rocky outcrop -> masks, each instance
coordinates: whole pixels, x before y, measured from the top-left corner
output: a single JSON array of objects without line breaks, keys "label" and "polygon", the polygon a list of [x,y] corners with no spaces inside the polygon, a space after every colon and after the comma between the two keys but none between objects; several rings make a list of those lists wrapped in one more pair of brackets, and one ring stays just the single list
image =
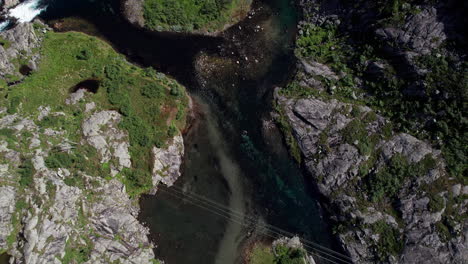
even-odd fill
[{"label": "rocky outcrop", "polygon": [[[4,132],[0,137],[0,248],[6,250],[12,257],[14,263],[61,263],[76,258],[87,263],[154,263],[153,245],[148,238],[149,230],[138,221],[139,208],[137,202],[129,197],[119,175],[123,169],[131,167],[128,134],[118,127],[121,117],[118,112],[99,109],[96,105],[89,107],[90,97],[87,92],[80,90],[67,99],[69,105],[84,113],[81,131],[71,131],[61,127],[41,128],[40,123],[47,118],[72,118],[68,112],[53,112],[49,106],[39,107],[37,115],[25,116],[18,114],[7,114],[3,108],[0,117],[0,127]],[[167,149],[155,149],[154,162],[161,170],[154,170],[155,185],[161,181],[167,184],[173,183],[180,174],[178,170],[182,159],[183,149],[183,140],[180,135],[175,137]],[[75,160],[81,158],[76,165],[65,165],[69,157]],[[83,137],[77,143],[69,137]]]},{"label": "rocky outcrop", "polygon": [[[33,70],[36,69],[36,64],[39,59],[38,48],[41,43],[41,39],[35,32],[33,25],[29,23],[20,23],[10,30],[0,32],[0,38],[6,44],[0,45],[0,78],[5,79],[11,79],[11,76],[16,76],[17,80],[23,78],[19,71],[21,66],[26,66]],[[26,61],[26,64],[20,64]]]},{"label": "rocky outcrop", "polygon": [[4,9],[5,10],[16,5],[21,1],[17,0],[1,0],[0,3],[0,7]]},{"label": "rocky outcrop", "polygon": [[125,18],[131,23],[140,27],[144,27],[145,23],[145,21],[143,15],[143,6],[144,0],[125,0],[127,1],[123,1],[123,13]]},{"label": "rocky outcrop", "polygon": [[[447,177],[439,151],[410,135],[403,133],[384,136],[387,121],[369,108],[340,102],[334,99],[328,100],[313,98],[292,99],[282,96],[277,90],[276,99],[283,110],[283,114],[291,125],[293,134],[303,155],[305,166],[317,183],[320,193],[329,200],[328,206],[333,217],[341,225],[340,239],[355,263],[369,263],[374,261],[373,256],[396,263],[421,263],[421,259],[429,263],[463,263],[468,257],[468,219],[457,219],[458,230],[449,239],[437,228],[448,205],[459,215],[465,214],[464,205],[468,202],[466,198],[459,201],[451,201],[452,193],[437,188],[433,191],[429,186],[437,185]],[[382,241],[389,238],[388,234],[382,233],[381,226],[387,232],[396,232],[390,237],[402,245],[388,258],[382,258],[380,250],[391,251],[391,246]],[[398,176],[401,172],[396,169],[388,169],[395,158],[400,156],[404,158],[403,163],[412,168],[411,175]],[[383,177],[395,177],[395,182],[385,183],[374,180],[385,171],[391,171]],[[377,198],[374,188],[371,184],[384,184],[384,196]],[[387,188],[392,188],[391,183],[399,186],[395,193],[389,193]],[[439,206],[429,205],[439,200]],[[401,215],[395,214],[393,210],[399,211]]]},{"label": "rocky outcrop", "polygon": [[184,152],[184,145],[182,135],[176,135],[172,140],[166,148],[161,148],[153,147],[154,164],[153,165],[153,178],[152,176],[153,184],[156,186],[161,182],[168,186],[172,186],[175,182],[180,176],[180,168],[182,163],[182,159]]},{"label": "rocky outcrop", "polygon": [[439,47],[447,38],[445,31],[445,24],[440,19],[438,15],[438,11],[435,7],[430,6],[425,7],[416,14],[408,17],[405,24],[399,27],[387,27],[376,29],[376,35],[385,41],[397,44],[400,48],[408,49],[417,54],[424,55]]},{"label": "rocky outcrop", "polygon": [[[101,163],[108,163],[113,157],[117,162],[116,166],[111,168],[111,172],[114,176],[124,168],[131,168],[131,159],[128,148],[129,148],[128,135],[117,127],[121,120],[121,115],[115,111],[99,111],[101,112],[96,112],[84,121],[82,126],[83,134],[88,144],[94,147],[99,152],[101,159]],[[78,93],[83,90],[79,90]]]}]

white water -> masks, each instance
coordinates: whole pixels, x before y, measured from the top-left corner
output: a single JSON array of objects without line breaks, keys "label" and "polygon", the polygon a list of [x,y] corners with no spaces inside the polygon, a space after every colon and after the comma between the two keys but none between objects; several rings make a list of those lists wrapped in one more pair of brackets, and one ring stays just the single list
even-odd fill
[{"label": "white water", "polygon": [[[46,7],[40,7],[40,1],[42,0],[30,0],[20,4],[15,7],[8,10],[7,17],[17,19],[19,23],[23,23],[32,21],[33,19],[46,9]],[[0,22],[0,32],[4,30],[10,24],[10,20],[5,20],[7,21]]]},{"label": "white water", "polygon": [[9,10],[8,14],[10,17],[17,18],[20,23],[30,22],[31,21],[42,12],[46,9],[46,7],[42,8],[39,8],[40,0],[31,0],[23,3]]},{"label": "white water", "polygon": [[0,22],[0,32],[4,30],[9,24],[9,21],[3,21],[5,22]]}]

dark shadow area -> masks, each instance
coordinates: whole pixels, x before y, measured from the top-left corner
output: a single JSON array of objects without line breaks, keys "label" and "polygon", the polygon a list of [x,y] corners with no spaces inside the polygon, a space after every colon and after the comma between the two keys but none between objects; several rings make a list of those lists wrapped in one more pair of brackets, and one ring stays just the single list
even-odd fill
[{"label": "dark shadow area", "polygon": [[24,76],[30,75],[33,70],[33,69],[26,65],[22,65],[19,69],[19,72]]},{"label": "dark shadow area", "polygon": [[0,255],[0,264],[8,264],[11,256],[5,253],[1,254]]},{"label": "dark shadow area", "polygon": [[96,94],[100,86],[100,81],[96,79],[89,79],[79,83],[70,89],[70,92],[73,93],[79,90],[80,89],[84,89],[87,91]]}]

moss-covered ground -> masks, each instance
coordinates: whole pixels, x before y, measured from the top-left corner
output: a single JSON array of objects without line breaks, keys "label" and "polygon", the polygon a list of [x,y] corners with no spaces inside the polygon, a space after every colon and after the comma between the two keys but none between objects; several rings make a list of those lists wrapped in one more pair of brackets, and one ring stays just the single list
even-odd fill
[{"label": "moss-covered ground", "polygon": [[221,30],[227,25],[238,22],[248,11],[250,7],[250,0],[201,0],[197,1],[189,0],[145,0],[143,8],[144,10],[145,25],[151,29],[161,31],[177,31],[190,32],[194,31],[201,32],[213,32]]}]

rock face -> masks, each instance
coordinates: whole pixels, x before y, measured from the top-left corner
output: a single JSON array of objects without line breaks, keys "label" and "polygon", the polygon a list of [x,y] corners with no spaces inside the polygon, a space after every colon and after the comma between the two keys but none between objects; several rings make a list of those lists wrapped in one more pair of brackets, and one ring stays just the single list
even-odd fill
[{"label": "rock face", "polygon": [[[394,239],[403,242],[401,250],[389,259],[396,263],[431,263],[462,263],[468,259],[468,246],[467,241],[468,221],[459,222],[459,229],[455,235],[447,241],[443,234],[438,231],[437,226],[449,205],[461,215],[466,214],[466,199],[459,202],[449,201],[452,194],[446,191],[431,194],[427,187],[436,184],[445,177],[444,165],[440,158],[440,151],[434,150],[427,144],[405,133],[382,136],[387,121],[374,113],[367,107],[355,106],[334,100],[326,101],[317,98],[289,99],[278,94],[276,97],[292,127],[293,133],[304,157],[304,165],[317,182],[319,191],[329,199],[329,207],[333,208],[332,217],[343,224],[344,231],[338,236],[355,263],[370,263],[375,252],[382,245],[376,225],[383,225],[396,232]],[[386,197],[382,197],[379,203],[372,202],[373,193],[366,190],[366,183],[379,172],[384,170],[396,155],[401,156],[410,164],[429,163],[418,178],[402,178],[403,184],[396,194],[397,208],[401,213],[401,218],[383,205]],[[366,142],[347,142],[348,132],[363,133],[352,126],[362,126]],[[430,200],[440,199],[441,205],[437,209],[430,205]],[[372,144],[375,151],[367,151],[362,144]],[[387,177],[399,177],[389,173]],[[373,143],[366,140],[374,137]]]},{"label": "rock face", "polygon": [[[310,1],[300,1],[305,20],[299,23],[299,39],[297,43],[298,71],[290,86],[276,90],[275,96],[278,107],[278,116],[294,155],[302,157],[302,165],[314,180],[335,225],[335,229],[343,246],[355,263],[466,263],[468,259],[468,221],[467,212],[468,196],[462,194],[467,186],[465,180],[451,174],[453,166],[445,146],[454,135],[445,131],[444,141],[427,129],[449,120],[444,113],[450,108],[440,108],[432,115],[415,107],[416,111],[411,112],[384,101],[393,98],[402,105],[423,103],[427,100],[459,102],[454,98],[467,91],[453,83],[441,85],[447,76],[459,76],[467,67],[454,67],[467,64],[464,51],[449,48],[441,44],[452,41],[462,45],[466,39],[457,37],[462,19],[456,9],[467,6],[448,1],[398,1],[394,2],[344,1]],[[437,58],[445,59],[455,66],[440,69]],[[457,105],[450,110],[463,111],[463,106]],[[420,138],[433,139],[433,146]],[[453,129],[458,132],[459,127],[452,123]],[[395,133],[397,127],[406,132]],[[465,143],[466,137],[456,138]],[[436,71],[445,72],[437,76]],[[363,104],[377,107],[372,109]],[[403,127],[403,121],[410,124]],[[408,95],[412,100],[406,101]]]},{"label": "rock face", "polygon": [[413,52],[423,55],[430,53],[433,50],[439,47],[447,38],[445,31],[445,24],[440,19],[438,15],[438,10],[434,7],[426,7],[417,13],[407,18],[407,22],[401,27],[392,27],[380,28],[376,30],[376,35],[385,41],[389,41],[395,43],[400,47],[404,47],[408,48]]},{"label": "rock face", "polygon": [[19,0],[1,0],[0,3],[0,8],[1,6],[4,10],[14,6],[18,4],[19,2]]},{"label": "rock face", "polygon": [[131,23],[140,27],[144,27],[145,23],[145,21],[143,15],[143,6],[144,0],[125,0],[127,1],[123,1],[123,9],[124,17]]},{"label": "rock face", "polygon": [[[7,114],[5,108],[0,111],[0,130],[5,131],[0,138],[0,248],[5,250],[13,257],[13,263],[60,263],[74,259],[91,263],[154,263],[153,245],[148,239],[148,229],[138,222],[137,217],[139,213],[138,203],[129,197],[118,175],[125,168],[131,168],[128,134],[119,128],[120,114],[114,111],[103,110],[98,107],[89,108],[90,101],[88,92],[78,91],[67,100],[71,106],[85,113],[80,131],[72,131],[61,128],[41,128],[40,124],[44,120],[57,117],[73,118],[62,112],[53,112],[49,106],[39,107],[37,115],[25,116],[18,114]],[[180,135],[175,137],[167,149],[155,149],[154,162],[158,167],[153,176],[155,185],[161,181],[169,185],[180,175],[179,171],[183,153],[183,140]],[[77,170],[61,166],[66,162],[65,157],[76,157],[81,154],[83,159],[78,166],[84,166],[82,162],[94,162],[103,168]],[[69,137],[82,134],[82,140],[76,143]],[[50,157],[61,157],[57,165]]]},{"label": "rock face", "polygon": [[0,45],[0,78],[4,79],[12,75],[19,79],[23,76],[19,72],[19,68],[24,65],[19,65],[20,61],[27,61],[26,66],[33,70],[36,68],[36,64],[39,58],[39,54],[37,52],[37,48],[41,45],[41,40],[35,33],[33,25],[29,23],[21,23],[11,29],[0,33],[0,39],[4,40],[5,44]]},{"label": "rock face", "polygon": [[172,142],[165,148],[160,148],[154,147],[152,152],[154,157],[153,172],[153,184],[156,186],[161,182],[168,186],[172,186],[175,182],[180,176],[180,168],[182,163],[182,159],[184,152],[184,145],[182,135],[178,135],[173,138]]}]

